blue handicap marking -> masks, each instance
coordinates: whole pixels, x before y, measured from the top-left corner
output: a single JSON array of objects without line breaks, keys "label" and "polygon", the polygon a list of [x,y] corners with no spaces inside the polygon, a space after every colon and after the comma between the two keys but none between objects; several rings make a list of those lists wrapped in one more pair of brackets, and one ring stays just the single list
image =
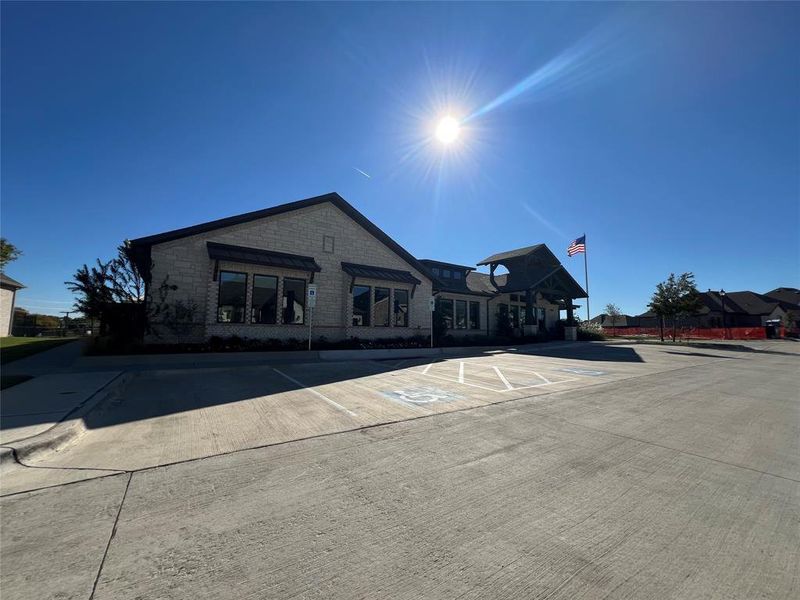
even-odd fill
[{"label": "blue handicap marking", "polygon": [[463,399],[463,397],[448,391],[433,387],[424,386],[414,388],[382,391],[381,393],[390,399],[416,405],[436,403],[446,403]]},{"label": "blue handicap marking", "polygon": [[559,369],[560,371],[567,372],[579,375],[590,376],[594,377],[599,376],[606,374],[606,372],[604,371],[593,370],[574,367],[566,368]]}]

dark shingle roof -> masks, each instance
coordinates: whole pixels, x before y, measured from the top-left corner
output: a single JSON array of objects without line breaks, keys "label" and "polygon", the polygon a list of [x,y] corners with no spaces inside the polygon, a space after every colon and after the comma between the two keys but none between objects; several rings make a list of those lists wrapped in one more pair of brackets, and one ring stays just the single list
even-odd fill
[{"label": "dark shingle roof", "polygon": [[800,308],[800,291],[796,288],[780,287],[761,295],[773,300],[778,301],[785,308]]},{"label": "dark shingle roof", "polygon": [[479,265],[487,265],[509,259],[525,256],[535,251],[544,245],[542,244],[538,244],[531,246],[517,249],[495,254],[484,259],[477,264]]},{"label": "dark shingle roof", "polygon": [[431,267],[437,267],[448,268],[458,270],[475,270],[475,267],[473,267],[440,261],[432,259],[419,259],[424,265]]},{"label": "dark shingle roof", "polygon": [[7,288],[15,289],[21,289],[27,287],[19,282],[3,273],[0,273],[0,285],[1,285]]},{"label": "dark shingle roof", "polygon": [[343,270],[351,276],[388,281],[401,282],[416,285],[422,283],[408,271],[397,270],[382,267],[343,262],[341,264]]},{"label": "dark shingle roof", "polygon": [[261,249],[211,242],[206,242],[209,258],[249,264],[263,265],[275,267],[313,272],[320,272],[321,268],[312,257],[284,253]]}]

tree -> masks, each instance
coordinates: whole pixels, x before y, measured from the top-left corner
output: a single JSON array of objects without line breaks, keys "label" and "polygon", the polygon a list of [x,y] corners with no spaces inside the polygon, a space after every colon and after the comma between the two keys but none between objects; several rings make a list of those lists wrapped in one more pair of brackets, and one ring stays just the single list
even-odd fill
[{"label": "tree", "polygon": [[0,272],[4,272],[7,265],[19,258],[22,252],[11,243],[6,240],[6,238],[0,238]]},{"label": "tree", "polygon": [[694,314],[701,308],[701,301],[692,272],[682,274],[676,278],[675,274],[671,273],[667,280],[658,284],[648,306],[660,318],[661,334],[661,341],[664,341],[664,320],[670,317],[672,321],[672,341],[676,341],[677,329],[677,321],[679,317]]},{"label": "tree", "polygon": [[611,323],[612,327],[612,336],[615,335],[615,326],[619,319],[621,315],[621,311],[619,307],[612,303],[610,303],[605,306],[605,311]]},{"label": "tree", "polygon": [[138,269],[131,259],[129,242],[126,241],[117,248],[117,256],[108,262],[96,259],[96,265],[90,268],[85,264],[77,270],[71,281],[64,282],[67,288],[76,295],[75,309],[90,318],[99,318],[104,306],[113,303],[127,303],[140,304],[144,302],[145,283]]}]

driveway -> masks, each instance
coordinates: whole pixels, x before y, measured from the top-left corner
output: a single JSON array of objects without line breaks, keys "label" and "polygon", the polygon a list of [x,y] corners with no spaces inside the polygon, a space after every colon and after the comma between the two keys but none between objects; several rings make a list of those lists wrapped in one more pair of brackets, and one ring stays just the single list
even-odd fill
[{"label": "driveway", "polygon": [[[184,457],[178,462],[2,497],[3,553],[0,578],[5,598],[481,598],[794,598],[800,586],[800,425],[797,356],[641,346],[621,353],[586,347],[548,352],[548,356],[505,354],[439,361],[321,364],[256,368],[239,374],[240,392],[227,391],[237,380],[235,372],[215,373],[220,387],[206,388],[210,380],[198,379],[190,389],[190,373],[154,373],[169,390],[184,387],[185,394],[146,396],[153,380],[143,374],[140,388],[133,388],[71,448],[47,460],[107,468]],[[184,442],[172,445],[164,434],[154,436],[169,449],[144,452],[134,444],[148,422],[155,431],[185,431]],[[221,430],[212,413],[242,410],[241,428]],[[110,451],[89,437],[113,432],[124,451]],[[148,405],[135,412],[129,398]],[[285,441],[292,431],[305,439]]]}]

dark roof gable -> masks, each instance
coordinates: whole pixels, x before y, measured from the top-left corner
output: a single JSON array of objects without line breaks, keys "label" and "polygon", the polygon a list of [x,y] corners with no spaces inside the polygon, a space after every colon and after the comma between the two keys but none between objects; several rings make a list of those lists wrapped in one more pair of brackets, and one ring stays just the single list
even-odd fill
[{"label": "dark roof gable", "polygon": [[19,282],[14,279],[3,273],[0,273],[0,284],[5,287],[9,289],[21,289],[26,287]]},{"label": "dark roof gable", "polygon": [[194,235],[249,222],[329,202],[338,208],[405,261],[427,277],[431,278],[428,268],[357,210],[336,192],[326,194],[246,213],[140,238],[131,241],[132,257],[137,266],[144,275],[149,274],[150,258],[150,249],[154,245]]}]

